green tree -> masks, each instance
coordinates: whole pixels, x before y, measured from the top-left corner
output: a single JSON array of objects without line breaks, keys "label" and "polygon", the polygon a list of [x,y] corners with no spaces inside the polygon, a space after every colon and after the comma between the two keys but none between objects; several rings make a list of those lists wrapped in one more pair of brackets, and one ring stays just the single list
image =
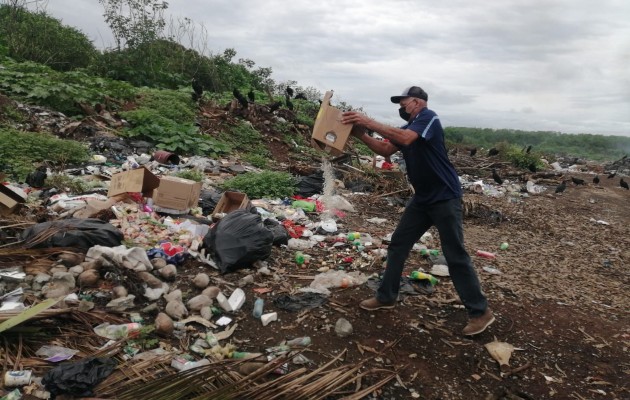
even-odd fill
[{"label": "green tree", "polygon": [[47,65],[57,70],[66,71],[87,67],[95,58],[98,54],[92,42],[80,31],[72,27],[63,25],[60,21],[50,16],[44,11],[30,12],[25,7],[26,1],[15,0],[10,4],[0,5],[0,47],[5,47],[7,55],[19,61],[29,60]]},{"label": "green tree", "polygon": [[168,3],[164,1],[152,0],[98,0],[104,8],[104,17],[106,22],[110,27],[116,41],[116,47],[119,50],[125,47],[135,47],[159,38],[165,26],[164,12],[168,7]]}]

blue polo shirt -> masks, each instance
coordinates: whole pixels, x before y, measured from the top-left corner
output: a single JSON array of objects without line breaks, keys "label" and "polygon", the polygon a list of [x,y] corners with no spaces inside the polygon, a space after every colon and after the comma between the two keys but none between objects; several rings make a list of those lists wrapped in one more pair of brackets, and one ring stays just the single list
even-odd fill
[{"label": "blue polo shirt", "polygon": [[418,134],[419,138],[407,146],[391,142],[401,150],[404,158],[409,179],[415,190],[414,201],[423,204],[430,204],[440,201],[462,197],[462,190],[456,171],[448,158],[444,140],[444,133],[437,113],[425,107],[411,122],[401,127],[401,129],[410,129]]}]

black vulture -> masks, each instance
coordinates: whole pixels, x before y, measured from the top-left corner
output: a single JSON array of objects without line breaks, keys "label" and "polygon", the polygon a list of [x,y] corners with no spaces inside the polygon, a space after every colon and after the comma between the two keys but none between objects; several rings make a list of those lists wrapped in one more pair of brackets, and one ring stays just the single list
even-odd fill
[{"label": "black vulture", "polygon": [[282,104],[282,102],[281,101],[277,101],[269,106],[270,107],[269,111],[272,112],[273,112],[279,109]]},{"label": "black vulture", "polygon": [[201,96],[203,93],[203,87],[200,83],[196,78],[193,78],[191,82],[191,85],[193,90],[197,95]]},{"label": "black vulture", "polygon": [[253,103],[255,102],[255,94],[253,90],[254,89],[250,89],[250,90],[247,94],[249,101]]},{"label": "black vulture", "polygon": [[566,181],[564,180],[556,187],[555,192],[555,193],[559,193],[563,192],[566,188]]},{"label": "black vulture", "polygon": [[537,172],[537,168],[535,163],[531,163],[528,165],[528,169],[533,173]]},{"label": "black vulture", "polygon": [[293,104],[290,100],[290,98],[287,94],[286,99],[286,107],[290,110],[292,111],[294,108]]},{"label": "black vulture", "polygon": [[609,176],[608,174],[607,179],[611,179],[615,177],[616,175],[616,171],[609,173]]},{"label": "black vulture", "polygon": [[499,150],[498,150],[495,148],[491,148],[488,153],[488,156],[494,156],[499,154]]},{"label": "black vulture", "polygon": [[289,97],[293,97],[294,93],[294,91],[291,87],[287,86],[286,91],[286,95]]},{"label": "black vulture", "polygon": [[620,185],[621,187],[627,189],[625,190],[630,190],[628,183],[622,178],[620,180]]},{"label": "black vulture", "polygon": [[573,177],[571,177],[571,181],[577,186],[578,185],[584,185],[585,183],[586,182],[582,179],[577,178]]},{"label": "black vulture", "polygon": [[494,168],[492,168],[492,176],[495,182],[500,185],[503,183],[503,180],[498,174]]},{"label": "black vulture", "polygon": [[529,154],[532,148],[532,145],[529,145],[526,150],[526,154]]},{"label": "black vulture", "polygon": [[295,99],[306,100],[307,100],[307,98],[305,94],[303,93],[298,93],[295,97]]},{"label": "black vulture", "polygon": [[233,90],[233,94],[243,108],[247,108],[248,106],[248,102],[247,100],[237,88],[234,88]]},{"label": "black vulture", "polygon": [[598,175],[597,174],[593,179],[593,183],[597,185],[598,183],[599,185],[600,179]]},{"label": "black vulture", "polygon": [[477,148],[475,147],[470,150],[470,155],[471,157],[475,156],[476,152],[477,152]]}]

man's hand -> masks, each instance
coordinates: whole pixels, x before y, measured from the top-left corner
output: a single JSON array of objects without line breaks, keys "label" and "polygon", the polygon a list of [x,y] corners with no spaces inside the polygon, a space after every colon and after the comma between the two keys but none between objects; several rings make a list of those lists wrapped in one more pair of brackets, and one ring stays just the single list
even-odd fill
[{"label": "man's hand", "polygon": [[344,124],[351,124],[358,125],[362,127],[367,128],[372,119],[361,113],[353,111],[343,112],[341,122]]}]

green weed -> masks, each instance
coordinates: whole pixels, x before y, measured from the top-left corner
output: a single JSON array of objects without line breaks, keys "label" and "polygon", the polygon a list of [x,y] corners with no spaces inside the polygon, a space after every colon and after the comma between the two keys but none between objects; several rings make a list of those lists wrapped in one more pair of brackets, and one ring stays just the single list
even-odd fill
[{"label": "green weed", "polygon": [[296,181],[290,174],[285,172],[264,171],[259,173],[253,172],[244,173],[224,182],[222,186],[225,190],[236,190],[246,193],[251,199],[266,198],[282,198],[289,197],[295,193],[296,189]]}]

